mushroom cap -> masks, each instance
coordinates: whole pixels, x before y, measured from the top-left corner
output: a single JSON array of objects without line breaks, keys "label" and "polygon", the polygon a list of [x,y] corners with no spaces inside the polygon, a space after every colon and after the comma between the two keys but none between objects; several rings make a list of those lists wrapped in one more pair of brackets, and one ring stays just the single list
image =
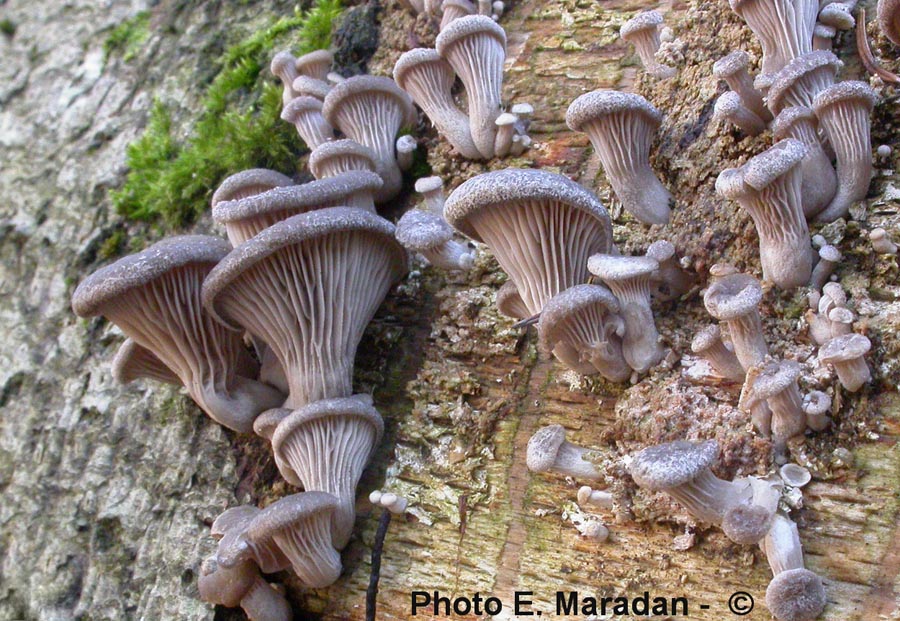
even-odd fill
[{"label": "mushroom cap", "polygon": [[215,265],[228,254],[230,247],[227,241],[217,237],[198,235],[187,235],[167,238],[142,251],[122,258],[94,272],[79,284],[72,297],[72,308],[77,315],[84,317],[100,314],[105,303],[122,295],[128,290],[143,286],[177,268],[195,264]]},{"label": "mushroom cap", "polygon": [[669,240],[657,240],[650,244],[645,254],[659,263],[669,260],[675,256],[676,248]]},{"label": "mushroom cap", "polygon": [[716,99],[714,106],[714,115],[717,117],[729,117],[738,113],[744,106],[738,93],[731,91],[726,91]]},{"label": "mushroom cap", "polygon": [[440,216],[417,209],[411,209],[404,214],[397,223],[396,238],[406,248],[415,251],[421,251],[431,249],[443,245],[453,237],[453,230]]},{"label": "mushroom cap", "polygon": [[863,335],[853,333],[833,338],[818,350],[818,359],[822,362],[827,363],[844,362],[856,359],[867,353],[871,347],[871,341]]},{"label": "mushroom cap", "polygon": [[[312,421],[334,417],[343,418],[352,417],[362,419],[367,422],[375,429],[376,437],[375,443],[380,442],[384,431],[383,419],[375,408],[368,401],[361,399],[357,396],[318,400],[308,404],[292,412],[277,428],[272,439],[273,448],[276,453],[280,452],[280,447],[284,440],[292,435],[295,429]],[[322,458],[327,459],[328,455]]]},{"label": "mushroom cap", "polygon": [[833,2],[826,5],[819,11],[818,21],[823,24],[841,30],[849,30],[855,26],[855,21],[847,4],[837,2]]},{"label": "mushroom cap", "polygon": [[631,37],[649,29],[655,29],[664,22],[661,14],[654,10],[648,10],[640,13],[623,24],[620,29],[620,35],[624,40],[628,41]]},{"label": "mushroom cap", "polygon": [[756,310],[762,298],[762,287],[757,279],[747,274],[737,273],[719,278],[710,285],[704,295],[704,304],[709,314],[721,321],[728,321],[744,315],[752,311]]},{"label": "mushroom cap", "polygon": [[843,307],[836,307],[829,310],[827,316],[831,322],[836,323],[851,324],[855,319],[855,314],[847,308]]},{"label": "mushroom cap", "polygon": [[472,36],[490,36],[496,39],[505,50],[507,41],[505,30],[491,18],[484,15],[469,15],[454,20],[442,28],[435,41],[435,49],[440,56],[446,58],[448,49],[462,39]]},{"label": "mushroom cap", "polygon": [[805,75],[823,67],[830,67],[835,75],[843,64],[834,53],[826,50],[818,50],[803,54],[793,59],[776,74],[767,95],[768,106],[774,109],[779,109],[782,97],[792,88],[796,81]]},{"label": "mushroom cap", "polygon": [[782,110],[774,120],[771,126],[775,140],[781,140],[787,138],[789,130],[796,124],[802,122],[810,122],[815,129],[818,125],[818,121],[814,113],[810,108],[803,106],[791,106]]},{"label": "mushroom cap", "polygon": [[677,487],[693,480],[704,470],[710,467],[717,459],[719,452],[719,445],[714,439],[696,443],[685,441],[676,441],[646,448],[636,455],[629,466],[631,476],[639,486],[656,491]]},{"label": "mushroom cap", "polygon": [[604,286],[593,284],[582,284],[568,288],[554,296],[545,304],[541,312],[538,329],[542,347],[548,351],[552,350],[556,343],[551,343],[557,325],[565,322],[581,311],[596,305],[602,305],[611,313],[619,313],[619,303],[616,297]]},{"label": "mushroom cap", "polygon": [[846,293],[840,284],[836,282],[828,282],[822,286],[822,292],[823,296],[828,296],[835,305],[840,306],[846,305],[847,301]]},{"label": "mushroom cap", "polygon": [[220,202],[213,209],[213,217],[215,221],[224,224],[268,214],[283,212],[304,212],[318,209],[324,205],[331,204],[357,192],[367,190],[374,193],[384,183],[379,175],[370,171],[348,171],[332,177],[311,181],[307,183],[275,188],[265,192],[237,200]]},{"label": "mushroom cap", "polygon": [[406,90],[405,84],[408,73],[419,68],[424,64],[431,63],[435,63],[444,65],[446,71],[452,72],[452,69],[436,50],[432,48],[415,48],[402,54],[395,63],[393,70],[393,78],[399,87]]},{"label": "mushroom cap", "polygon": [[803,408],[805,413],[813,415],[823,415],[829,413],[832,405],[831,398],[825,393],[821,391],[815,390],[810,392],[804,397],[803,404]]},{"label": "mushroom cap", "polygon": [[691,345],[692,352],[696,353],[700,353],[721,342],[721,330],[717,324],[710,324],[705,327],[695,334],[692,340]]},{"label": "mushroom cap", "polygon": [[407,134],[399,137],[396,142],[396,148],[398,152],[410,153],[416,150],[418,146],[417,140],[412,136]]},{"label": "mushroom cap", "polygon": [[479,175],[461,184],[445,201],[444,216],[450,225],[475,241],[483,241],[468,219],[469,214],[486,209],[515,210],[516,203],[545,201],[562,203],[589,213],[606,224],[604,245],[610,248],[612,244],[611,226],[608,213],[598,198],[591,192],[564,176],[537,169],[505,169]]},{"label": "mushroom cap", "polygon": [[811,481],[812,476],[808,469],[794,463],[788,463],[781,466],[779,474],[783,482],[794,487],[803,487]]},{"label": "mushroom cap", "polygon": [[315,491],[306,491],[281,498],[261,511],[246,528],[246,538],[253,542],[270,541],[273,536],[296,523],[303,521],[319,513],[326,513],[330,514],[337,510],[339,503],[337,498],[330,493]]},{"label": "mushroom cap", "polygon": [[522,102],[512,105],[510,111],[511,113],[518,116],[529,116],[533,114],[534,110],[533,106],[528,103]]},{"label": "mushroom cap", "polygon": [[820,249],[818,254],[822,260],[832,262],[837,262],[841,260],[842,256],[841,252],[838,248],[834,246],[829,244],[824,246]]},{"label": "mushroom cap", "polygon": [[555,424],[540,428],[530,439],[527,446],[526,464],[528,469],[533,472],[546,472],[554,465],[560,446],[565,442],[566,436],[565,430],[561,425]]},{"label": "mushroom cap", "polygon": [[775,143],[772,147],[750,159],[742,168],[744,182],[755,190],[760,191],[772,184],[796,166],[800,164],[808,152],[808,148],[799,140],[789,138]]},{"label": "mushroom cap", "polygon": [[231,200],[237,195],[242,194],[249,188],[263,188],[263,190],[293,185],[294,181],[290,177],[273,170],[257,168],[242,171],[234,174],[224,179],[213,194],[211,204],[213,208],[220,202]]},{"label": "mushroom cap", "polygon": [[438,176],[422,177],[416,181],[414,188],[416,192],[422,194],[439,190],[443,188],[443,181],[441,177]]},{"label": "mushroom cap", "polygon": [[528,313],[520,294],[514,282],[508,279],[498,290],[496,296],[496,303],[498,311],[504,316],[519,319],[524,319],[528,317]]},{"label": "mushroom cap", "polygon": [[841,81],[818,93],[813,101],[813,108],[817,115],[821,115],[826,108],[847,102],[864,107],[871,112],[878,99],[877,93],[866,83],[859,81]]},{"label": "mushroom cap", "polygon": [[270,71],[276,75],[280,75],[287,67],[291,70],[295,69],[296,58],[289,51],[281,51],[274,55],[270,63]]},{"label": "mushroom cap", "polygon": [[773,519],[773,513],[765,507],[748,502],[738,504],[731,508],[724,514],[721,527],[728,538],[738,544],[747,545],[758,543],[769,532]]},{"label": "mushroom cap", "polygon": [[331,84],[322,80],[305,75],[301,75],[294,79],[291,86],[294,92],[299,96],[311,96],[321,100],[325,98],[332,88]]},{"label": "mushroom cap", "polygon": [[323,107],[323,103],[320,99],[310,96],[300,96],[292,99],[290,102],[283,106],[280,118],[285,121],[290,123],[295,124],[302,114],[312,111],[322,113]]},{"label": "mushroom cap", "polygon": [[308,161],[308,166],[313,175],[320,179],[324,172],[321,168],[327,160],[335,157],[348,156],[353,156],[369,161],[368,170],[372,172],[376,171],[376,155],[370,148],[350,139],[341,139],[323,143],[314,149],[310,154]]},{"label": "mushroom cap", "polygon": [[211,535],[221,537],[235,530],[240,531],[244,530],[260,511],[258,507],[251,505],[241,505],[227,509],[214,520],[211,526]]},{"label": "mushroom cap", "polygon": [[784,571],[775,576],[768,586],[766,592],[766,605],[769,610],[778,621],[812,621],[820,615],[826,604],[826,596],[824,587],[818,575],[804,568],[797,568]]},{"label": "mushroom cap", "polygon": [[259,577],[259,571],[253,562],[243,562],[229,568],[224,567],[218,563],[215,556],[205,559],[201,566],[200,575],[198,579],[198,588],[201,599],[208,603],[229,607],[237,607]]},{"label": "mushroom cap", "polygon": [[716,61],[713,65],[713,76],[719,79],[725,79],[743,71],[746,71],[749,65],[749,55],[745,52],[741,50],[737,50]]},{"label": "mushroom cap", "polygon": [[817,22],[814,28],[813,33],[815,37],[825,38],[830,39],[834,39],[837,33],[837,29],[833,27]]},{"label": "mushroom cap", "polygon": [[381,239],[396,250],[397,278],[406,270],[406,254],[394,239],[394,226],[386,220],[365,210],[345,207],[331,207],[293,216],[265,229],[254,237],[235,248],[211,271],[204,282],[202,293],[203,304],[214,317],[225,325],[240,329],[239,325],[226,320],[217,305],[217,296],[239,276],[261,261],[274,254],[284,247],[342,231],[353,231],[366,232]]},{"label": "mushroom cap", "polygon": [[294,411],[288,408],[272,408],[261,413],[254,419],[253,428],[254,432],[259,436],[271,441],[278,425]]},{"label": "mushroom cap", "polygon": [[507,126],[514,125],[518,120],[517,116],[508,112],[504,112],[499,115],[495,121],[495,123],[498,127],[501,126]]},{"label": "mushroom cap", "polygon": [[610,90],[597,90],[582,95],[575,99],[570,105],[566,113],[566,122],[569,128],[575,131],[581,132],[584,125],[602,116],[623,112],[633,112],[639,115],[655,128],[659,126],[662,120],[662,114],[640,95]]},{"label": "mushroom cap", "polygon": [[588,270],[606,282],[619,282],[651,276],[659,269],[659,263],[654,259],[647,256],[635,256],[600,254],[595,254],[588,259]]},{"label": "mushroom cap", "polygon": [[780,393],[792,385],[796,385],[800,372],[800,366],[797,362],[789,360],[782,360],[767,363],[758,367],[754,374],[748,374],[748,382],[753,381],[746,394],[746,407],[752,407],[757,402],[768,399]]},{"label": "mushroom cap", "polygon": [[321,49],[312,51],[297,58],[295,62],[295,67],[297,71],[302,73],[309,65],[328,63],[330,65],[333,61],[333,54],[328,50],[323,50]]},{"label": "mushroom cap", "polygon": [[346,99],[362,95],[380,94],[394,99],[400,108],[404,126],[416,123],[416,113],[411,98],[405,91],[401,89],[393,79],[381,76],[363,75],[357,75],[349,78],[333,87],[324,102],[322,112],[327,121],[333,126],[337,127],[339,119],[338,112]]}]

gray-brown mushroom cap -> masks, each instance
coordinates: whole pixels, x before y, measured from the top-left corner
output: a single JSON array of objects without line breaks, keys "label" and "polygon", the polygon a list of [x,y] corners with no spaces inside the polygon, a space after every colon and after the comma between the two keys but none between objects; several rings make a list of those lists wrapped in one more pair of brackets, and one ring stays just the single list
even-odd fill
[{"label": "gray-brown mushroom cap", "polygon": [[871,111],[878,99],[877,93],[865,82],[857,81],[842,81],[832,86],[816,95],[812,108],[819,114],[826,108],[840,102],[850,99],[855,99],[861,101],[864,107]]},{"label": "gray-brown mushroom cap", "polygon": [[221,238],[201,235],[187,235],[167,238],[140,252],[122,258],[111,264],[97,270],[79,284],[72,297],[72,307],[77,316],[86,317],[102,313],[101,308],[107,302],[117,298],[129,290],[146,284],[174,269],[193,264],[216,264],[227,255],[230,249],[228,242]]},{"label": "gray-brown mushroom cap", "polygon": [[646,448],[636,455],[629,466],[630,475],[638,485],[654,491],[662,491],[682,485],[693,480],[716,461],[719,453],[718,443],[713,439],[699,443],[677,441]]},{"label": "gray-brown mushroom cap", "polygon": [[375,431],[375,444],[380,442],[384,432],[384,424],[382,418],[371,404],[354,396],[345,398],[319,400],[292,412],[277,428],[272,439],[273,447],[277,452],[284,441],[295,429],[312,421],[326,419],[330,417],[353,417],[366,421]]},{"label": "gray-brown mushroom cap", "polygon": [[299,96],[311,96],[321,100],[325,98],[332,88],[331,84],[323,80],[318,79],[305,75],[301,75],[294,79],[291,86],[294,92]]},{"label": "gray-brown mushroom cap", "polygon": [[601,277],[606,282],[620,282],[643,278],[650,278],[658,270],[659,264],[655,259],[645,256],[607,255],[594,255],[588,259],[588,268],[590,272]]},{"label": "gray-brown mushroom cap", "polygon": [[866,354],[871,349],[871,341],[863,335],[857,334],[848,334],[833,338],[827,343],[819,349],[818,357],[822,362],[831,363],[838,363],[845,362],[857,359]]},{"label": "gray-brown mushroom cap", "polygon": [[766,507],[750,503],[739,503],[725,513],[722,521],[721,528],[728,538],[741,545],[749,545],[758,543],[770,529],[773,519],[773,513]]},{"label": "gray-brown mushroom cap", "polygon": [[417,209],[411,209],[406,212],[397,223],[396,238],[402,245],[408,249],[419,252],[432,249],[442,245],[451,240],[453,236],[453,230],[445,220],[439,216]]},{"label": "gray-brown mushroom cap", "polygon": [[555,334],[553,327],[580,310],[597,305],[602,305],[611,313],[619,313],[619,303],[615,296],[607,289],[599,285],[583,284],[571,287],[558,294],[549,300],[542,310],[538,330],[541,346],[546,351],[551,351],[555,345],[553,341]]},{"label": "gray-brown mushroom cap", "polygon": [[249,195],[266,191],[278,187],[294,185],[294,181],[290,177],[273,170],[257,168],[242,171],[229,176],[223,180],[212,196],[211,203],[213,208],[220,202],[243,198]]},{"label": "gray-brown mushroom cap", "polygon": [[281,119],[290,123],[295,123],[302,113],[311,112],[309,111],[322,113],[323,105],[323,101],[311,96],[296,97],[282,108]]},{"label": "gray-brown mushroom cap", "polygon": [[768,399],[780,393],[796,383],[800,375],[800,366],[797,362],[789,360],[783,360],[777,363],[765,365],[754,375],[752,389],[747,394],[747,406],[750,407],[757,402]]},{"label": "gray-brown mushroom cap", "polygon": [[357,168],[361,170],[376,171],[376,155],[370,148],[349,139],[341,139],[324,143],[315,148],[310,154],[308,161],[309,170],[318,179],[325,177],[329,170],[329,164],[339,158],[353,158],[355,164],[362,164],[363,168]]},{"label": "gray-brown mushroom cap", "polygon": [[[802,106],[811,107],[814,98],[821,89],[832,83],[839,69],[843,64],[832,52],[825,50],[819,50],[804,54],[794,59],[778,72],[768,92],[767,101],[774,114],[778,113],[787,106]],[[824,81],[815,81],[809,84],[804,83],[804,78],[820,70],[823,70]]]},{"label": "gray-brown mushroom cap", "polygon": [[817,125],[817,121],[814,112],[809,108],[805,106],[792,106],[782,110],[775,119],[771,126],[775,140],[782,140],[789,137],[788,130],[791,126],[801,120],[807,120]]},{"label": "gray-brown mushroom cap", "polygon": [[442,57],[446,57],[447,49],[465,37],[480,33],[487,33],[500,42],[505,49],[507,40],[505,30],[490,18],[480,15],[472,15],[472,16],[455,20],[441,30],[435,42],[435,49]]},{"label": "gray-brown mushroom cap", "polygon": [[314,50],[297,58],[295,62],[295,68],[297,72],[321,80],[325,80],[330,69],[333,59],[333,54],[328,50]]},{"label": "gray-brown mushroom cap", "polygon": [[644,98],[639,95],[610,90],[598,90],[581,95],[575,99],[569,107],[566,114],[566,122],[569,128],[574,131],[583,132],[585,124],[592,121],[599,115],[610,114],[622,111],[630,111],[643,116],[654,129],[659,126],[662,120],[662,114]]},{"label": "gray-brown mushroom cap", "polygon": [[414,124],[416,120],[415,111],[413,104],[408,94],[400,88],[392,79],[380,76],[360,75],[348,79],[334,86],[325,101],[323,107],[323,114],[333,126],[338,126],[338,107],[346,98],[369,92],[381,93],[394,99],[402,112],[402,124],[407,125]]},{"label": "gray-brown mushroom cap", "polygon": [[628,41],[630,37],[640,31],[648,29],[655,29],[663,23],[663,17],[658,11],[652,10],[641,12],[633,18],[627,21],[620,29],[620,35],[624,40]]},{"label": "gray-brown mushroom cap", "polygon": [[176,385],[180,385],[181,381],[177,374],[170,369],[150,350],[138,344],[131,338],[127,338],[118,349],[111,366],[112,377],[121,384],[126,384],[141,378],[145,378]]},{"label": "gray-brown mushroom cap", "polygon": [[762,153],[751,158],[744,167],[743,181],[758,191],[767,187],[800,163],[807,152],[806,146],[798,140],[792,139],[784,139]]},{"label": "gray-brown mushroom cap", "polygon": [[704,295],[704,303],[707,310],[713,317],[722,321],[728,321],[742,316],[757,309],[762,297],[762,287],[757,279],[747,274],[738,273],[718,279],[709,287]]},{"label": "gray-brown mushroom cap", "polygon": [[[221,323],[239,330],[239,325],[226,319],[217,307],[216,297],[241,274],[285,246],[334,232],[349,230],[367,231],[392,240],[395,228],[387,220],[363,210],[345,207],[332,207],[298,215],[279,222],[263,231],[253,238],[253,243],[241,244],[220,261],[204,282],[202,295],[204,305]],[[398,270],[398,276],[405,271],[406,256],[401,252],[397,252],[397,263],[405,267]]]},{"label": "gray-brown mushroom cap", "polygon": [[529,470],[533,472],[545,472],[553,468],[559,449],[566,440],[565,428],[558,424],[543,427],[530,438],[527,449],[526,464]]},{"label": "gray-brown mushroom cap", "polygon": [[612,246],[612,232],[608,212],[594,194],[564,176],[536,169],[507,169],[479,175],[461,184],[445,201],[444,216],[450,225],[475,241],[483,241],[475,228],[469,222],[469,218],[473,213],[486,209],[515,209],[515,203],[546,201],[565,204],[588,213],[603,223],[600,244],[607,248]]},{"label": "gray-brown mushroom cap", "polygon": [[338,504],[337,499],[332,495],[324,492],[310,491],[291,495],[278,500],[259,512],[247,527],[246,532],[247,538],[253,541],[261,541],[270,539],[274,534],[287,528],[299,521],[321,513],[331,513],[336,509]]},{"label": "gray-brown mushroom cap", "polygon": [[749,65],[749,57],[747,53],[741,50],[737,50],[716,61],[713,65],[713,76],[719,79],[724,79],[748,69]]},{"label": "gray-brown mushroom cap", "polygon": [[691,351],[698,354],[721,342],[721,330],[718,325],[712,324],[702,329],[694,335],[691,344]]},{"label": "gray-brown mushroom cap", "polygon": [[817,618],[822,612],[827,602],[825,590],[821,580],[818,575],[804,568],[796,568],[781,572],[775,576],[768,586],[766,592],[766,604],[768,609],[778,621],[811,621]]}]

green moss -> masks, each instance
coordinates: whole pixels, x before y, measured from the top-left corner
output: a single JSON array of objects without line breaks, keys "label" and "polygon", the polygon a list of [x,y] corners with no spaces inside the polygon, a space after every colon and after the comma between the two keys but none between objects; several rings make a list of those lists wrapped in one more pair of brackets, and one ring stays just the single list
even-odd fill
[{"label": "green moss", "polygon": [[0,22],[0,33],[10,38],[14,36],[16,30],[16,26],[11,20],[7,18],[3,18]]},{"label": "green moss", "polygon": [[293,127],[280,120],[282,89],[264,71],[276,45],[289,45],[284,39],[290,38],[296,42],[292,47],[297,55],[328,47],[331,35],[331,25],[340,13],[340,0],[318,0],[309,12],[280,18],[267,28],[258,31],[226,50],[219,61],[221,68],[202,100],[201,113],[189,138],[181,144],[174,137],[170,113],[160,101],[154,104],[145,133],[127,149],[127,161],[130,171],[122,188],[111,193],[112,201],[118,212],[128,218],[162,223],[170,228],[183,227],[196,219],[206,209],[211,193],[225,176],[246,168],[263,167],[289,172],[296,166],[296,150],[302,145]]},{"label": "green moss", "polygon": [[126,233],[121,229],[117,229],[102,243],[98,251],[99,258],[104,259],[110,259],[119,255],[124,247],[126,239]]},{"label": "green moss", "polygon": [[141,11],[133,17],[123,22],[114,28],[104,43],[104,57],[106,58],[115,53],[121,53],[124,61],[130,61],[135,57],[149,36],[150,15],[149,11]]}]

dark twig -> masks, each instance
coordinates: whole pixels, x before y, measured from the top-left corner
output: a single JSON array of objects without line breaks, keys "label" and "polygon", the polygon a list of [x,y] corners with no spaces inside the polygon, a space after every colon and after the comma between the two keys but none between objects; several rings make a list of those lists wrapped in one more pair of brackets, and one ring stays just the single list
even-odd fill
[{"label": "dark twig", "polygon": [[380,519],[372,551],[371,560],[371,569],[370,578],[366,594],[366,621],[375,621],[376,617],[376,610],[378,587],[380,575],[381,559],[384,542],[389,525],[393,514],[388,509],[383,509]]}]

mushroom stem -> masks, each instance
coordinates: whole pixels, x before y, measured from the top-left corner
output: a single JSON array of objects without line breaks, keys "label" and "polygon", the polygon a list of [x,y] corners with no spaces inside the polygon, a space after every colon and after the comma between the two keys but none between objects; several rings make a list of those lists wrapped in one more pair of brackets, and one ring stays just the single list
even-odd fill
[{"label": "mushroom stem", "polygon": [[836,268],[842,256],[840,252],[835,246],[829,245],[825,245],[819,251],[819,260],[813,269],[809,286],[813,289],[820,290],[829,280]]},{"label": "mushroom stem", "polygon": [[766,127],[764,120],[751,110],[744,106],[738,94],[733,91],[728,91],[717,98],[714,108],[714,118],[722,122],[727,122],[735,126],[748,136],[756,136],[765,131]]},{"label": "mushroom stem", "polygon": [[518,119],[514,114],[504,113],[496,118],[497,131],[494,144],[495,157],[504,157],[509,154],[512,144]]},{"label": "mushroom stem", "polygon": [[737,381],[743,381],[745,373],[734,352],[725,345],[721,338],[721,333],[719,327],[711,324],[699,332],[694,338],[691,345],[693,352],[708,361],[715,371],[725,378]]},{"label": "mushroom stem", "polygon": [[744,106],[765,122],[772,121],[772,114],[765,105],[762,95],[753,85],[753,81],[748,72],[749,58],[745,51],[735,51],[713,64],[713,75],[725,81],[731,90],[737,94]]},{"label": "mushroom stem", "polygon": [[774,576],[791,569],[799,569],[804,567],[804,559],[798,531],[796,524],[782,513],[778,512],[775,516],[772,526],[769,532],[759,545],[765,554]]},{"label": "mushroom stem", "polygon": [[245,612],[251,621],[290,621],[293,617],[290,607],[284,596],[258,575],[240,602],[240,606]]},{"label": "mushroom stem", "polygon": [[397,139],[396,143],[397,163],[402,172],[410,169],[413,163],[414,158],[414,154],[417,148],[417,141],[411,135],[404,135]]}]

